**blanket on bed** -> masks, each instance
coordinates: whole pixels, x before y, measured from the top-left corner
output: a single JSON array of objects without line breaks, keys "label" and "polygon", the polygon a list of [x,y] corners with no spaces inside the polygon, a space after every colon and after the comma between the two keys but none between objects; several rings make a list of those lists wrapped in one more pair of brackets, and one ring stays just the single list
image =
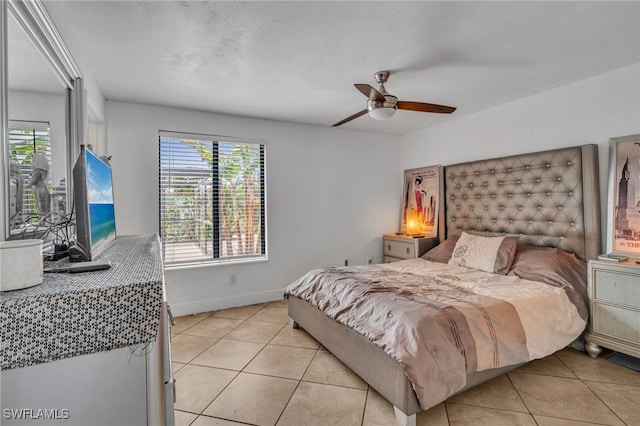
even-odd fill
[{"label": "blanket on bed", "polygon": [[423,409],[428,409],[465,387],[467,373],[517,364],[545,356],[569,344],[581,334],[586,324],[567,295],[566,289],[513,276],[496,275],[458,266],[435,263],[418,258],[389,264],[318,269],[309,272],[285,289],[285,296],[292,295],[307,301],[334,320],[351,328],[378,346],[398,362],[411,382]]}]

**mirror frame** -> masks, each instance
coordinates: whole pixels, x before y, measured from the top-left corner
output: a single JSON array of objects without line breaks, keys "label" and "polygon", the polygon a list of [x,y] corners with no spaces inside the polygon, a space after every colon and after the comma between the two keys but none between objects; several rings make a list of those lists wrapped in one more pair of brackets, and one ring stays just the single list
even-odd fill
[{"label": "mirror frame", "polygon": [[8,108],[8,17],[10,12],[41,53],[55,75],[66,89],[66,172],[67,206],[72,206],[73,190],[72,167],[80,151],[80,145],[86,138],[87,108],[86,93],[81,72],[40,0],[9,0],[0,2],[0,131],[1,143],[0,162],[2,166],[0,176],[0,187],[4,195],[0,199],[0,241],[6,241],[10,235],[9,224],[9,121]]}]

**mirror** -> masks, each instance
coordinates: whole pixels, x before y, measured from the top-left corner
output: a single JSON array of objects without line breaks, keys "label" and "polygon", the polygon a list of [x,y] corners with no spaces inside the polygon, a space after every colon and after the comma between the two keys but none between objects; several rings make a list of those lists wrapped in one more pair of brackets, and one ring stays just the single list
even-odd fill
[{"label": "mirror", "polygon": [[52,72],[44,58],[11,13],[8,17],[8,81],[9,155],[10,168],[9,185],[9,222],[10,238],[26,236],[38,237],[34,225],[62,221],[66,213],[66,139],[66,89]]},{"label": "mirror", "polygon": [[40,1],[24,2],[9,0],[0,4],[3,29],[1,37],[3,42],[1,74],[3,82],[1,110],[3,143],[2,158],[3,169],[2,184],[8,196],[3,198],[1,207],[2,231],[0,240],[15,238],[42,238],[57,243],[69,243],[69,228],[59,235],[69,217],[72,195],[71,169],[78,153],[85,126],[86,104],[81,74]]}]

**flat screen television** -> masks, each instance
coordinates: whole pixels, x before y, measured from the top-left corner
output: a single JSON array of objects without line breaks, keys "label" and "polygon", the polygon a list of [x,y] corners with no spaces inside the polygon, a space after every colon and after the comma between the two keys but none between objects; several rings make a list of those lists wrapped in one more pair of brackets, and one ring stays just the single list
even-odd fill
[{"label": "flat screen television", "polygon": [[74,204],[76,228],[76,244],[69,249],[69,260],[74,262],[95,260],[116,237],[112,175],[111,167],[83,145],[81,145],[81,151],[73,169]]}]

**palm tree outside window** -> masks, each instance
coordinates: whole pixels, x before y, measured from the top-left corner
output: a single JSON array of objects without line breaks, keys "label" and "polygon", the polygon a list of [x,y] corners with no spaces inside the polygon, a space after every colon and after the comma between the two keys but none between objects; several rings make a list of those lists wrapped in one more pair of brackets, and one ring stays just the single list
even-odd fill
[{"label": "palm tree outside window", "polygon": [[[34,170],[34,164],[38,158],[45,165],[40,165],[48,170],[51,159],[51,148],[49,122],[38,122],[11,120],[9,124],[9,150],[11,193],[10,198],[10,221],[12,226],[20,226],[24,224],[39,222],[43,217],[43,212],[39,212],[35,192],[29,184]],[[51,173],[46,173],[45,185],[51,191]]]},{"label": "palm tree outside window", "polygon": [[237,261],[266,259],[265,222],[265,143],[212,136],[160,131],[159,136],[159,180],[160,226],[164,260],[167,265],[188,264],[217,261]]}]

